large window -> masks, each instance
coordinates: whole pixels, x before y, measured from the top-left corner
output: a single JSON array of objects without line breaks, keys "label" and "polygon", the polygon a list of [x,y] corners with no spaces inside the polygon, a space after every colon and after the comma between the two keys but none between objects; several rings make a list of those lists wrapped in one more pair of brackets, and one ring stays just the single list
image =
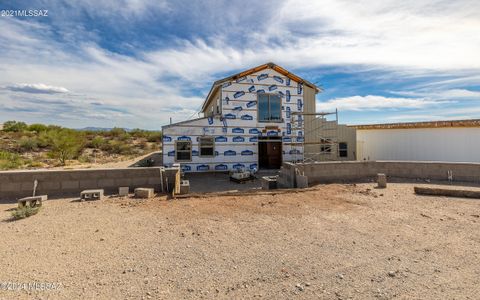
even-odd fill
[{"label": "large window", "polygon": [[281,99],[279,95],[267,94],[258,94],[258,120],[265,122],[277,122],[281,121]]},{"label": "large window", "polygon": [[347,143],[343,142],[340,142],[339,145],[339,157],[348,157],[348,148]]},{"label": "large window", "polygon": [[199,142],[199,153],[200,157],[210,157],[214,156],[214,138],[212,137],[200,137]]},{"label": "large window", "polygon": [[177,162],[186,161],[191,161],[192,153],[191,141],[176,141],[175,146],[175,159]]}]

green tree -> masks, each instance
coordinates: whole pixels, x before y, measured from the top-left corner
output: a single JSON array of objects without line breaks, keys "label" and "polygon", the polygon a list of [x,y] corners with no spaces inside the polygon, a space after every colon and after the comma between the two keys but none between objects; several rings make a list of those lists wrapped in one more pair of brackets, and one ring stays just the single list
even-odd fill
[{"label": "green tree", "polygon": [[85,143],[85,139],[84,135],[80,132],[70,129],[62,129],[60,130],[53,130],[48,132],[47,136],[49,144],[51,149],[49,153],[50,157],[58,159],[62,165],[65,165],[66,161],[70,159],[77,158],[83,148]]},{"label": "green tree", "polygon": [[23,122],[11,121],[6,121],[3,125],[3,130],[6,132],[21,132],[27,129],[27,124]]},{"label": "green tree", "polygon": [[43,132],[48,130],[48,126],[43,124],[32,124],[28,126],[28,131],[36,132],[38,133]]}]

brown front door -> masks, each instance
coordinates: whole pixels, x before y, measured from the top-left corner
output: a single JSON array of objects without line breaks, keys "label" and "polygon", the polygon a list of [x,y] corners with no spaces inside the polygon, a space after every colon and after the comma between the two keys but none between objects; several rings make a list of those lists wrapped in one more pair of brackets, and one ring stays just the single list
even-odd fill
[{"label": "brown front door", "polygon": [[259,144],[259,167],[265,169],[280,169],[282,162],[282,143],[279,141],[259,141],[258,146]]}]

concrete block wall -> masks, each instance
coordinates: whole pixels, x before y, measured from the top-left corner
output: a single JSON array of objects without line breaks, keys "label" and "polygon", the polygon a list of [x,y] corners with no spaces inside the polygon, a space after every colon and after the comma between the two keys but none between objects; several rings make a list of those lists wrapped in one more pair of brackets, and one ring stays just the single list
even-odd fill
[{"label": "concrete block wall", "polygon": [[104,189],[107,194],[114,194],[118,193],[118,187],[123,186],[129,186],[132,190],[137,187],[142,187],[153,188],[158,192],[161,186],[160,173],[162,168],[154,167],[150,168],[99,169],[57,170],[11,171],[0,172],[0,201],[15,201],[19,198],[28,196],[32,196],[34,180],[38,180],[37,195],[43,194],[47,194],[49,198],[54,198],[70,196],[78,196],[81,191],[87,189]]},{"label": "concrete block wall", "polygon": [[[400,161],[344,161],[340,162],[336,161],[334,162],[323,162],[300,164],[293,165],[298,169],[300,173],[308,176],[309,183],[324,183],[339,182],[358,181],[374,179],[378,173],[384,173],[389,177],[414,179],[448,180],[448,171],[452,171],[453,181],[472,182],[480,183],[480,163],[461,163],[439,162],[422,162]],[[282,179],[288,181],[290,177]],[[291,169],[290,164],[287,168]]]}]

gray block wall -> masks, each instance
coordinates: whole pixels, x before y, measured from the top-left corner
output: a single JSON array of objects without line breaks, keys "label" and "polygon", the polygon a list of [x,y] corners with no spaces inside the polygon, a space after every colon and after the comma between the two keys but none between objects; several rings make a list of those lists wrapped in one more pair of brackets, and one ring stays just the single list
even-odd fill
[{"label": "gray block wall", "polygon": [[104,189],[106,194],[114,194],[118,193],[118,187],[123,186],[129,186],[131,191],[137,187],[146,187],[153,188],[158,192],[161,188],[160,172],[162,168],[154,167],[150,168],[99,169],[63,170],[15,171],[8,171],[0,172],[0,201],[5,202],[12,202],[23,197],[32,196],[34,180],[38,180],[37,195],[47,194],[49,198],[54,198],[72,196],[78,196],[81,191],[87,189]]},{"label": "gray block wall", "polygon": [[[438,162],[389,161],[344,161],[342,162],[324,162],[300,164],[296,164],[295,166],[301,174],[308,176],[309,183],[326,183],[356,181],[362,181],[375,178],[377,173],[384,173],[390,177],[414,179],[448,180],[448,171],[452,171],[453,181],[470,182],[480,183],[480,163],[460,163]],[[290,171],[293,165],[283,166]],[[288,181],[291,177],[284,179]]]}]

